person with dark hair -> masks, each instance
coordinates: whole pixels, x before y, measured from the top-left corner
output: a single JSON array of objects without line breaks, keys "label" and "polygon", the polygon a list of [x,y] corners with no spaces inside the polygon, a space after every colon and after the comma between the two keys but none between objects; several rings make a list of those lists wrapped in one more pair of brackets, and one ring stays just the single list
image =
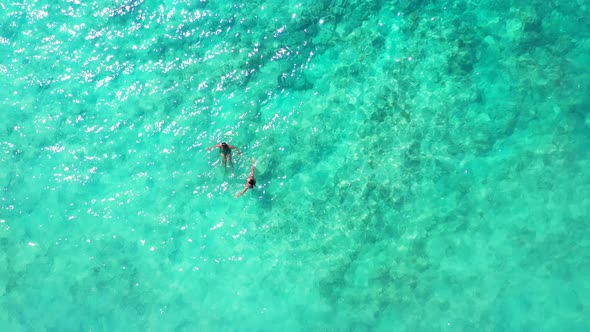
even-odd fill
[{"label": "person with dark hair", "polygon": [[215,145],[206,149],[209,151],[215,148],[220,148],[220,155],[222,159],[222,163],[225,168],[227,165],[228,160],[230,165],[231,166],[233,167],[232,154],[231,149],[235,150],[241,155],[243,154],[235,147],[226,143],[227,142],[223,142]]},{"label": "person with dark hair", "polygon": [[244,194],[248,189],[254,188],[256,184],[256,180],[254,179],[255,169],[254,159],[252,157],[251,162],[252,166],[251,167],[251,171],[246,183],[245,187],[240,193],[236,194],[234,198],[237,198]]}]

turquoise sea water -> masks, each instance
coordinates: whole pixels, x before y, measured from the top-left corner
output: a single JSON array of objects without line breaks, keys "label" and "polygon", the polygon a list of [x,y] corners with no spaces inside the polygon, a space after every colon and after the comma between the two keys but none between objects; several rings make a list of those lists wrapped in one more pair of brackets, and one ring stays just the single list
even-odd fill
[{"label": "turquoise sea water", "polygon": [[[244,1],[58,1],[7,1],[0,5],[0,325],[1,331],[587,331],[590,327],[590,26],[590,9],[587,1]],[[234,154],[235,168],[224,170],[217,152],[204,149],[222,141],[230,142],[244,153]],[[250,158],[255,158],[257,187],[235,200],[248,175]]]}]

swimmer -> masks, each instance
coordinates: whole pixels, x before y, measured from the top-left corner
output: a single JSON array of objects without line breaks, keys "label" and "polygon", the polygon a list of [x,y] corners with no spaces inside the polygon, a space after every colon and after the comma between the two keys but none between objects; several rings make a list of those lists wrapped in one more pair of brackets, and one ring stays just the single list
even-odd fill
[{"label": "swimmer", "polygon": [[236,194],[234,198],[237,198],[242,195],[249,189],[254,188],[256,184],[256,180],[254,179],[255,167],[254,163],[254,159],[252,157],[251,162],[252,164],[250,176],[247,179],[245,188],[240,193]]},{"label": "swimmer", "polygon": [[227,142],[223,142],[215,145],[206,149],[209,151],[215,148],[220,148],[220,155],[222,159],[222,163],[224,167],[226,167],[228,160],[230,165],[231,166],[233,167],[232,155],[231,150],[233,149],[237,151],[241,156],[243,154],[235,147],[226,143]]}]

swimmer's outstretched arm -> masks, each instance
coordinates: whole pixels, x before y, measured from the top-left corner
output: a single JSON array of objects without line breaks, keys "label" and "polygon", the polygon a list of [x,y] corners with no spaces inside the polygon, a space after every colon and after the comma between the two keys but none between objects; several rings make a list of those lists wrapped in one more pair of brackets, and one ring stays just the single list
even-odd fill
[{"label": "swimmer's outstretched arm", "polygon": [[230,149],[234,149],[235,150],[241,155],[243,154],[234,146],[228,144],[228,146]]},{"label": "swimmer's outstretched arm", "polygon": [[249,187],[247,184],[244,189],[239,193],[234,196],[234,198],[237,198],[244,194],[249,188]]},{"label": "swimmer's outstretched arm", "polygon": [[254,177],[255,169],[254,159],[252,157],[251,160],[251,165],[252,163],[250,177],[254,178],[252,177]]},{"label": "swimmer's outstretched arm", "polygon": [[211,147],[207,148],[207,151],[209,151],[215,148],[220,148],[221,146],[221,144],[217,144]]}]

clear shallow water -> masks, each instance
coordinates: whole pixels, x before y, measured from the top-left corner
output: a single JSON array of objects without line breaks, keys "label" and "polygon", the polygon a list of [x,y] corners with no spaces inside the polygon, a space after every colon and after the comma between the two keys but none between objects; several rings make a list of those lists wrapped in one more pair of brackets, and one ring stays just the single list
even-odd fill
[{"label": "clear shallow water", "polygon": [[[145,1],[94,3],[41,1],[3,4],[0,10],[1,193],[0,210],[0,324],[3,330],[258,330],[325,330],[386,331],[394,330],[581,331],[589,327],[590,205],[589,104],[590,25],[586,3],[485,1],[456,3],[406,2],[173,2]],[[234,176],[222,169],[217,153],[204,149],[224,139],[243,151],[244,157],[235,156]],[[256,158],[258,188],[235,200],[248,174],[250,157]]]}]

